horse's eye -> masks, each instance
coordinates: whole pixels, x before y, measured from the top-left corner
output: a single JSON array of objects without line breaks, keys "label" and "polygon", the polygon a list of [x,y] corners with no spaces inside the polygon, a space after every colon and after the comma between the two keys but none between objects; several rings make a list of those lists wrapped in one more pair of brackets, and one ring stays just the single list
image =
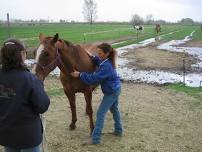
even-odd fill
[{"label": "horse's eye", "polygon": [[44,51],[44,55],[47,56],[49,56],[48,52]]}]

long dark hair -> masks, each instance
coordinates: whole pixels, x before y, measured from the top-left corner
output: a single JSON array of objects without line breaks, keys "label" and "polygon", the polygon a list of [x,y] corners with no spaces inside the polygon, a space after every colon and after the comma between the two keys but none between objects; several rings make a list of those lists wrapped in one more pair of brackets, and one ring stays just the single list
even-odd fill
[{"label": "long dark hair", "polygon": [[98,48],[102,50],[104,51],[102,52],[106,53],[104,54],[109,53],[108,59],[109,57],[109,59],[112,63],[113,68],[116,68],[116,61],[117,51],[116,53],[115,49],[112,48],[110,44],[106,43],[101,43],[103,44],[98,45]]},{"label": "long dark hair", "polygon": [[28,70],[23,62],[21,54],[21,51],[25,51],[25,46],[19,41],[15,39],[10,39],[6,41],[5,41],[2,48],[1,49],[1,55],[2,67],[2,71],[7,72],[5,71],[9,71],[13,69],[20,70]]}]

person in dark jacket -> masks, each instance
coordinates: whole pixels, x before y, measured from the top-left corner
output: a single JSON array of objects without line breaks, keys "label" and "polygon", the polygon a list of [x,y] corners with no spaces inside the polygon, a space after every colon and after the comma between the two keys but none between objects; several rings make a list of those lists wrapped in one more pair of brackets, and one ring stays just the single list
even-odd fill
[{"label": "person in dark jacket", "polygon": [[15,39],[11,39],[6,41],[1,49],[1,56],[2,66],[0,69],[0,145],[5,146],[5,152],[40,152],[40,148],[39,146],[42,141],[42,137],[43,131],[42,123],[39,114],[43,113],[48,109],[50,102],[49,98],[44,90],[43,84],[38,78],[28,71],[24,63],[26,56],[26,51],[24,45],[19,41]]},{"label": "person in dark jacket", "polygon": [[119,110],[119,97],[121,90],[121,84],[120,79],[115,69],[116,66],[115,61],[116,56],[116,52],[110,45],[106,43],[103,43],[98,46],[98,56],[92,56],[89,52],[89,56],[91,56],[93,62],[98,68],[95,72],[91,73],[74,71],[70,74],[74,77],[78,77],[85,83],[89,85],[96,84],[101,84],[101,88],[104,95],[104,96],[100,105],[97,112],[97,116],[94,130],[93,131],[92,135],[88,140],[83,143],[85,144],[99,144],[101,139],[101,135],[104,123],[104,119],[106,114],[109,109],[113,115],[114,123],[115,121],[114,128],[114,134],[120,136],[122,136],[123,129],[122,126],[121,118]]}]

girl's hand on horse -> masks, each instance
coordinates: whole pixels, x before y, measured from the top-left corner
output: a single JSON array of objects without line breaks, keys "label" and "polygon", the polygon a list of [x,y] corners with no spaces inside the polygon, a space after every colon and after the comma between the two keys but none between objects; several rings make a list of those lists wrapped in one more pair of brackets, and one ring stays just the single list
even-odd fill
[{"label": "girl's hand on horse", "polygon": [[70,75],[76,78],[79,77],[80,73],[79,71],[74,70],[74,72],[71,72]]}]

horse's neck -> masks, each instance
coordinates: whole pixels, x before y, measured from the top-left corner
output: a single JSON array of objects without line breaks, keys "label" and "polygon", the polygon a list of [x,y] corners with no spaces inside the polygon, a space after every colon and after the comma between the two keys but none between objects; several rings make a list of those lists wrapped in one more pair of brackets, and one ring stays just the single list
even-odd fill
[{"label": "horse's neck", "polygon": [[75,70],[88,71],[93,71],[94,69],[94,67],[92,63],[90,58],[83,48],[79,46],[69,45],[71,46],[65,46],[61,53],[61,58],[65,68],[68,72],[69,73]]},{"label": "horse's neck", "polygon": [[65,49],[62,49],[60,53],[61,63],[59,67],[61,71],[65,72],[66,73],[70,73],[74,71],[74,67],[72,63],[72,51],[69,49],[63,48]]}]

